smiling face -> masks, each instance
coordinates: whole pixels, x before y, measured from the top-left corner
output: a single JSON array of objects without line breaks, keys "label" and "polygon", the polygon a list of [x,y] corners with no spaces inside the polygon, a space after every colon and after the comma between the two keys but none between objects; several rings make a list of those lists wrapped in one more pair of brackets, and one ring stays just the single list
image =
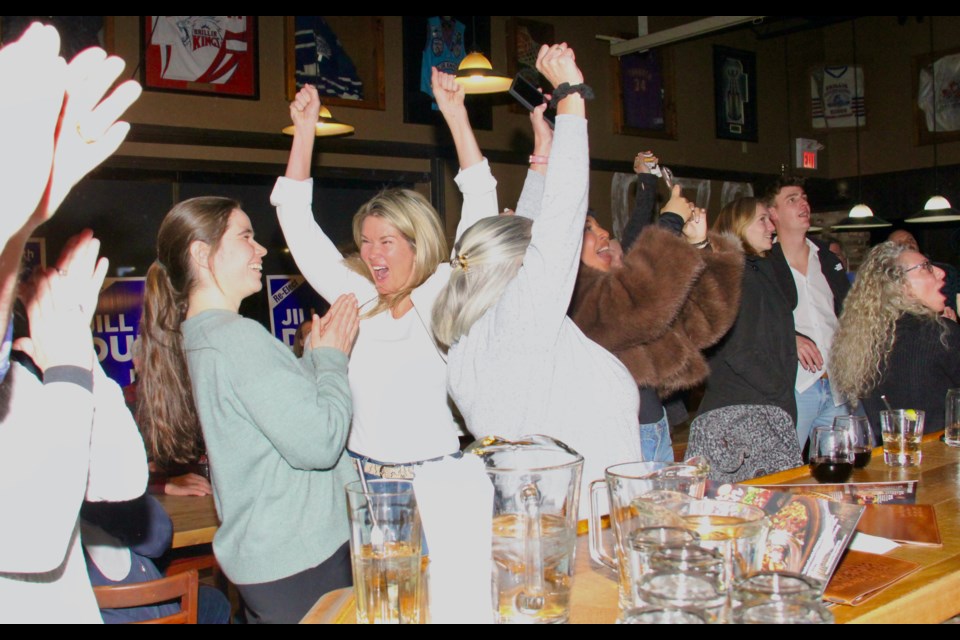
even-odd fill
[{"label": "smiling face", "polygon": [[610,244],[609,233],[600,226],[592,216],[587,216],[584,230],[583,243],[581,253],[581,262],[590,267],[605,272],[610,271],[614,255],[610,252]]},{"label": "smiling face", "polygon": [[775,198],[773,204],[769,209],[772,220],[779,234],[784,234],[792,231],[805,233],[810,228],[810,208],[806,193],[802,187],[796,186],[784,186]]},{"label": "smiling face", "polygon": [[758,203],[753,217],[749,224],[743,229],[743,237],[758,255],[763,255],[772,249],[775,228],[771,220],[767,207],[760,203]]},{"label": "smiling face", "polygon": [[241,301],[248,296],[262,290],[262,259],[267,253],[266,249],[254,240],[252,225],[247,215],[241,209],[234,209],[230,215],[226,229],[211,260],[210,266],[217,285],[225,297],[238,308]]},{"label": "smiling face", "polygon": [[404,289],[412,282],[414,269],[415,251],[409,240],[394,226],[379,216],[369,215],[362,222],[360,254],[362,260],[370,271],[375,287],[380,295],[392,295]]},{"label": "smiling face", "polygon": [[927,258],[918,252],[908,250],[900,255],[898,262],[905,272],[905,287],[908,295],[927,308],[937,313],[942,313],[946,305],[946,299],[941,290],[944,286],[945,272],[941,269],[931,264]]}]

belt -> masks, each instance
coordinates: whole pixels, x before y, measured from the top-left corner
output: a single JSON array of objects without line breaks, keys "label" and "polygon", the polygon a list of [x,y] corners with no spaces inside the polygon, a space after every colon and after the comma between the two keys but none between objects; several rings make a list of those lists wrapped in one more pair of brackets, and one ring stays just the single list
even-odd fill
[{"label": "belt", "polygon": [[415,475],[414,464],[404,464],[390,465],[378,464],[368,460],[363,462],[363,469],[365,473],[387,479],[403,479],[408,480],[413,479]]}]

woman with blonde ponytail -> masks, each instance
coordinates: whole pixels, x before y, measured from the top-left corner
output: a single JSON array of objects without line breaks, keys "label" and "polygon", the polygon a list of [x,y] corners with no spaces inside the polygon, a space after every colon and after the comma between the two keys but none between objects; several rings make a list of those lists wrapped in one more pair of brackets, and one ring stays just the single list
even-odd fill
[{"label": "woman with blonde ponytail", "polygon": [[204,196],[179,203],[165,217],[158,234],[157,260],[149,270],[141,331],[143,366],[140,417],[153,453],[163,460],[187,460],[196,450],[201,424],[209,458],[214,495],[221,524],[212,543],[220,566],[243,596],[249,622],[293,622],[299,620],[322,593],[351,584],[346,511],[342,487],[356,475],[343,452],[351,418],[351,398],[346,377],[347,361],[358,327],[357,301],[350,295],[338,299],[323,319],[314,317],[309,353],[299,360],[258,323],[237,314],[242,299],[262,289],[262,258],[267,252],[256,240],[249,219],[235,200]]}]

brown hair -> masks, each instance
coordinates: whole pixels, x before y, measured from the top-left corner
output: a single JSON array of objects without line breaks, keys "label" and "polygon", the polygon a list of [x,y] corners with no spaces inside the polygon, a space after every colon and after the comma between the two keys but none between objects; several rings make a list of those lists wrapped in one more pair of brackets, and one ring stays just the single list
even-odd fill
[{"label": "brown hair", "polygon": [[196,197],[174,205],[161,224],[157,242],[157,259],[147,271],[144,305],[140,328],[142,351],[137,418],[152,457],[162,464],[192,462],[198,457],[202,447],[202,435],[193,396],[180,327],[186,315],[189,296],[196,283],[191,263],[190,245],[197,240],[205,242],[214,254],[227,228],[231,212],[240,208],[240,202],[220,197]]},{"label": "brown hair", "polygon": [[758,204],[763,204],[755,197],[743,197],[727,203],[722,209],[713,226],[714,231],[720,233],[732,233],[738,238],[743,246],[744,252],[749,255],[760,255],[747,239],[745,230],[753,222]]},{"label": "brown hair", "polygon": [[805,180],[803,177],[791,175],[782,175],[766,184],[759,199],[768,207],[774,206],[776,198],[779,194],[781,190],[787,187],[797,187],[804,188],[805,184]]}]

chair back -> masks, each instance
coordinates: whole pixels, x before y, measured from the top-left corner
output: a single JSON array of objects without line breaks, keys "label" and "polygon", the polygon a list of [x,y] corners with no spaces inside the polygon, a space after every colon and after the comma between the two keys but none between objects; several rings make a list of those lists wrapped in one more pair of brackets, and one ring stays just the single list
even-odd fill
[{"label": "chair back", "polygon": [[141,583],[94,587],[94,592],[100,609],[114,609],[153,605],[176,599],[180,599],[180,613],[144,621],[138,624],[196,624],[198,611],[198,574],[195,568],[187,571],[159,579]]}]

